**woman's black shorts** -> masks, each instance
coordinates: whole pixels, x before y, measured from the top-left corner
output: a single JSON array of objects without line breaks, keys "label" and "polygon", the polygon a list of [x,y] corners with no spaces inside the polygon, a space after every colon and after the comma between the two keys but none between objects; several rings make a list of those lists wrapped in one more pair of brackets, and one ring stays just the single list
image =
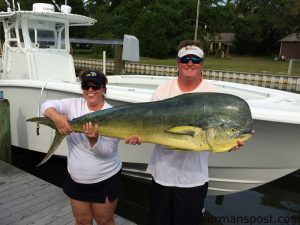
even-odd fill
[{"label": "woman's black shorts", "polygon": [[65,182],[63,188],[63,190],[67,196],[73,199],[81,201],[90,202],[104,203],[107,196],[110,202],[111,202],[121,196],[123,188],[121,170],[111,177],[103,181],[97,183],[89,184],[83,184],[75,182],[71,177],[69,173],[67,173]]}]

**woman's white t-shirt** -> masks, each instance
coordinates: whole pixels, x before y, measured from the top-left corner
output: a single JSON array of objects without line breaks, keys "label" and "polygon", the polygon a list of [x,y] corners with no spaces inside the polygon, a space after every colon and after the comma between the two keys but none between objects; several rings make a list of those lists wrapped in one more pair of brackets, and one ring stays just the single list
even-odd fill
[{"label": "woman's white t-shirt", "polygon": [[[102,136],[99,136],[96,144],[92,148],[85,134],[74,132],[66,136],[68,149],[67,150],[67,163],[68,161],[67,169],[73,180],[78,183],[85,183],[83,184],[96,183],[105,180],[118,172],[122,168],[122,163],[118,151],[118,147],[119,139]],[[67,98],[69,99],[53,100],[48,100],[42,105],[41,110],[43,114],[48,107],[54,107],[59,113],[67,116],[71,120],[82,115],[93,112],[88,108],[86,100],[83,98]],[[106,109],[112,107],[106,101],[102,109]],[[101,120],[100,125],[101,127]]]}]

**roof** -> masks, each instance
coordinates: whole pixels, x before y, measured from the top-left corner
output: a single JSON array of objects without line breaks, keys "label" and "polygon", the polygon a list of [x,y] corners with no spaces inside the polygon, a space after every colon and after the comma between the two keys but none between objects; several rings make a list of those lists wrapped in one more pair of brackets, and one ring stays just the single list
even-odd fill
[{"label": "roof", "polygon": [[210,35],[209,33],[208,37],[209,35],[209,41],[218,42],[225,43],[229,43],[233,42],[235,35],[234,33],[218,33],[220,34]]},{"label": "roof", "polygon": [[280,42],[300,42],[300,33],[292,33],[288,35],[281,39]]},{"label": "roof", "polygon": [[15,11],[13,12],[0,12],[0,22],[3,22],[6,18],[23,16],[26,17],[30,17],[35,19],[42,18],[48,18],[53,21],[60,20],[64,20],[69,21],[70,26],[83,25],[81,26],[89,25],[93,25],[96,21],[96,20],[89,17],[84,16],[76,14],[67,14],[59,12],[44,12],[24,11]]},{"label": "roof", "polygon": [[93,39],[85,38],[81,38],[73,37],[75,38],[70,38],[70,42],[73,43],[77,43],[90,44],[94,44],[111,45],[123,45],[123,40],[121,39]]}]

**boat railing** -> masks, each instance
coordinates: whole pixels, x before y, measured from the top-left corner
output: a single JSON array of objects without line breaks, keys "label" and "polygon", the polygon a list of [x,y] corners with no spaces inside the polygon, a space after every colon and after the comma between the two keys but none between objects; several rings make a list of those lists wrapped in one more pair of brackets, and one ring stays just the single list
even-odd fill
[{"label": "boat railing", "polygon": [[[212,70],[208,69],[204,69],[203,74],[206,79],[219,80],[228,81],[237,83],[241,83],[254,85],[295,92],[300,92],[300,76],[289,76],[285,74],[281,75],[276,74],[254,73],[244,72],[230,71]],[[148,64],[132,63],[126,62],[125,67],[124,74],[138,74],[142,75],[163,76],[177,76],[177,69],[175,66],[153,65]],[[103,60],[91,59],[74,58],[75,69],[89,69],[89,68],[102,70],[103,66]],[[106,61],[106,71],[111,74],[114,71],[115,63],[114,61]]]}]

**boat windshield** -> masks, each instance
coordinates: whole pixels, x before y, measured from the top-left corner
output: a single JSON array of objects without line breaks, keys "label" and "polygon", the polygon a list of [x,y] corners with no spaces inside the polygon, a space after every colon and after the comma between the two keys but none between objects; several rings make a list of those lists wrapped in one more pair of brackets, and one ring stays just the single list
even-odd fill
[{"label": "boat windshield", "polygon": [[30,39],[34,47],[35,46],[41,48],[54,48],[55,44],[54,37],[54,32],[49,30],[46,30],[32,29],[33,28],[29,29],[29,33]]},{"label": "boat windshield", "polygon": [[40,20],[42,21],[29,21],[28,25],[29,24],[31,25],[28,29],[28,31],[31,43],[32,48],[47,49],[66,49],[65,36],[65,27],[64,23],[63,23],[44,21]]}]

